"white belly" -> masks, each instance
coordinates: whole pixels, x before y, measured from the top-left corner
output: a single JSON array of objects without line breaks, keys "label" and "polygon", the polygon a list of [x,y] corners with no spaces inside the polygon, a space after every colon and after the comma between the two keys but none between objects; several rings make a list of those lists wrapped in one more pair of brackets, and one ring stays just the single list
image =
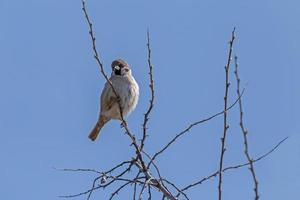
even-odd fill
[{"label": "white belly", "polygon": [[[121,105],[123,113],[123,116],[127,115],[134,110],[137,104],[139,96],[139,88],[136,82],[133,77],[128,78],[128,77],[119,76],[115,76],[111,78],[112,83],[116,91],[119,96],[121,101]],[[102,110],[101,114],[114,119],[120,119],[119,107],[118,103],[116,103],[112,105],[112,107],[108,110]],[[115,96],[108,83],[107,83],[105,87],[109,87],[109,92],[108,96],[112,96],[115,97]],[[102,92],[104,93],[105,88]]]}]

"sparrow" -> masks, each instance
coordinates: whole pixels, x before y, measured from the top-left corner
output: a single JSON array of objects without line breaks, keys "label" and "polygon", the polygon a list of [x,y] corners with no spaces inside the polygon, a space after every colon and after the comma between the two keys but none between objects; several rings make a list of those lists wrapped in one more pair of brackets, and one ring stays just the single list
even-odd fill
[{"label": "sparrow", "polygon": [[[139,87],[132,74],[129,64],[125,61],[121,59],[118,59],[113,61],[111,65],[112,71],[111,75],[110,80],[115,90],[119,97],[120,103],[121,108],[124,116],[130,114],[135,108],[137,104],[139,96]],[[119,108],[118,99],[113,90],[110,84],[106,82],[101,94],[100,101],[101,101],[100,106],[101,107],[99,116],[98,120],[96,124],[90,133],[88,137],[93,141],[97,138],[99,134],[101,129],[106,123],[112,119],[117,119],[122,121]]]}]

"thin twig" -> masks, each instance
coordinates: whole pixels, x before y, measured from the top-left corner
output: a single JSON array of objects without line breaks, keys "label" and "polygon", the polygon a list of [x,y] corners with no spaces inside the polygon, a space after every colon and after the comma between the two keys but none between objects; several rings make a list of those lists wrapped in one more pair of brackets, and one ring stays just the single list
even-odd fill
[{"label": "thin twig", "polygon": [[[93,191],[98,189],[101,188],[105,188],[110,185],[116,181],[125,181],[128,179],[121,178],[125,173],[129,172],[134,163],[131,162],[129,166],[122,172],[116,176],[113,176],[105,175],[109,173],[105,172],[107,173],[102,173],[100,176],[96,177],[93,181],[92,187],[89,189],[83,192],[76,194],[71,195],[61,196],[60,197],[68,198],[80,196],[88,194],[87,200],[89,200],[90,196],[91,196]],[[95,186],[97,181],[100,179],[105,181],[104,182],[97,186]]]},{"label": "thin twig", "polygon": [[[177,199],[174,196],[163,183],[161,180],[162,180],[162,178],[158,169],[158,168],[154,162],[153,165],[156,169],[159,176],[159,179],[153,178],[151,175],[147,176],[146,176],[148,181],[149,179],[149,184],[153,185],[155,188],[162,192],[164,196],[166,196],[168,199],[175,200]],[[143,168],[140,164],[136,162],[136,165],[142,172]],[[152,158],[149,155],[144,152],[143,152],[148,158]],[[149,173],[148,168],[146,174]]]},{"label": "thin twig", "polygon": [[[254,163],[263,159],[269,155],[273,152],[284,142],[286,141],[284,140],[286,140],[290,137],[287,137],[285,138],[279,142],[276,146],[266,153],[258,158],[253,160],[253,164]],[[223,169],[223,172],[231,169],[235,169],[249,165],[248,161],[247,163],[242,164],[230,167],[227,167]]]},{"label": "thin twig", "polygon": [[130,161],[123,161],[123,162],[108,170],[104,172],[102,172],[92,169],[88,169],[80,168],[76,169],[66,168],[62,169],[54,168],[54,169],[62,171],[75,172],[91,172],[99,174],[107,174],[112,173],[112,172],[126,164],[128,164],[134,162],[134,160]]},{"label": "thin twig", "polygon": [[89,193],[88,194],[87,200],[89,200],[94,190],[96,182],[102,177],[100,176],[96,178],[95,178],[93,182],[92,187]]},{"label": "thin twig", "polygon": [[218,199],[221,200],[222,198],[222,176],[223,164],[224,156],[226,148],[225,147],[227,132],[229,126],[227,122],[227,115],[228,99],[229,85],[230,87],[229,78],[229,69],[232,57],[231,56],[233,47],[233,43],[235,38],[235,27],[234,30],[232,32],[231,41],[230,39],[229,46],[229,51],[228,55],[227,64],[225,67],[225,87],[224,106],[224,112],[223,117],[224,115],[224,120],[223,135],[221,139],[221,152],[219,166],[219,171],[220,171],[219,175],[218,188]]},{"label": "thin twig", "polygon": [[[194,183],[191,184],[181,189],[182,192],[187,190],[200,184],[201,184],[206,181],[211,179],[212,178],[217,176],[220,172],[219,170],[207,176]],[[289,138],[287,137],[282,140],[270,150],[261,156],[253,160],[253,163],[255,163],[263,159],[268,156],[272,153],[284,142]],[[223,169],[222,171],[223,173],[229,170],[237,169],[243,167],[250,165],[250,163],[249,162],[245,162],[247,163],[239,164],[234,166],[230,166]],[[179,192],[176,196],[178,197],[180,194]]]},{"label": "thin twig", "polygon": [[92,22],[91,21],[87,12],[86,5],[85,7],[85,2],[86,1],[82,0],[82,9],[85,15],[85,17],[89,27],[89,32],[92,42],[92,46],[94,53],[94,57],[96,60],[100,68],[100,70],[102,74],[106,80],[111,86],[112,88],[112,84],[108,77],[105,73],[104,71],[104,67],[102,61],[100,59],[99,54],[96,47],[96,39],[94,35]]},{"label": "thin twig", "polygon": [[155,162],[156,161],[152,160],[150,155],[144,151],[143,152],[150,161],[156,170],[157,173],[159,177],[161,183],[163,184],[162,179],[163,179],[160,172],[159,168]]},{"label": "thin twig", "polygon": [[[185,129],[178,134],[173,138],[160,150],[155,153],[150,162],[148,165],[148,168],[151,165],[153,160],[154,160],[168,148],[179,138],[181,137],[192,129],[193,127],[203,123],[209,121],[218,116],[223,114],[225,111],[223,110],[211,116],[201,120],[193,123],[191,124]],[[240,97],[232,104],[232,105],[228,107],[226,111],[230,110],[232,108],[237,104]],[[244,91],[244,89],[241,94],[241,96],[243,95]]]},{"label": "thin twig", "polygon": [[[103,189],[110,185],[112,182],[110,182],[108,183],[103,185],[99,185],[93,188],[92,188],[80,193],[70,195],[58,196],[61,198],[72,198],[80,196],[89,194],[92,191],[99,190],[97,189],[103,188]],[[119,178],[111,176],[109,176],[106,178],[112,179],[113,182],[115,181],[132,182],[132,180],[130,179],[123,178]],[[140,177],[134,180],[137,181],[135,182],[142,184],[145,182],[140,180],[141,179],[145,179],[145,177]]]},{"label": "thin twig", "polygon": [[166,179],[164,179],[162,180],[166,182],[176,189],[179,195],[177,197],[181,194],[188,200],[189,200],[188,196],[180,189],[173,183]]},{"label": "thin twig", "polygon": [[131,164],[132,165],[135,161],[137,159],[134,159],[130,161],[125,161],[119,164],[107,171],[104,173],[107,174],[114,172],[113,171],[121,167],[126,164]]},{"label": "thin twig", "polygon": [[102,174],[102,172],[92,169],[82,169],[84,168],[75,169],[63,168],[65,169],[54,168],[54,169],[62,171],[75,172],[91,172],[99,174]]},{"label": "thin twig", "polygon": [[133,200],[137,200],[136,199],[137,185],[137,182],[135,182],[134,185],[133,196]]},{"label": "thin twig", "polygon": [[[219,172],[218,170],[217,172],[215,172],[212,174],[203,178],[200,180],[185,187],[180,190],[182,192],[187,190],[191,188],[201,184],[206,181],[211,179],[212,178],[217,176]],[[180,193],[179,193],[175,196],[178,197],[182,194]]]},{"label": "thin twig", "polygon": [[[257,177],[255,171],[253,160],[250,155],[249,151],[248,142],[248,137],[247,139],[248,132],[245,127],[244,125],[244,121],[243,116],[244,116],[242,102],[242,98],[240,98],[239,101],[240,120],[240,127],[243,134],[244,144],[244,152],[247,159],[249,163],[249,169],[251,173],[254,185],[255,200],[259,200],[258,183]],[[235,62],[235,71],[234,71],[237,83],[237,95],[240,96],[240,80],[238,72],[238,59],[236,55],[234,60]]]},{"label": "thin twig", "polygon": [[121,190],[134,181],[129,181],[119,187],[116,191],[112,193],[110,198],[108,199],[111,200],[112,200],[114,196],[118,194]]},{"label": "thin twig", "polygon": [[148,200],[151,200],[152,198],[151,186],[149,184],[148,186]]},{"label": "thin twig", "polygon": [[151,180],[146,180],[143,184],[143,185],[140,192],[138,200],[142,200],[142,196],[144,191],[147,187],[147,186],[150,181]]},{"label": "thin twig", "polygon": [[149,116],[152,110],[154,105],[155,93],[154,88],[153,71],[153,66],[151,62],[151,55],[150,38],[150,34],[148,29],[147,31],[147,43],[148,55],[149,77],[149,86],[151,94],[151,98],[149,102],[149,106],[148,109],[144,115],[143,130],[143,136],[141,140],[141,150],[143,149],[146,137],[147,137],[147,124],[149,120]]}]

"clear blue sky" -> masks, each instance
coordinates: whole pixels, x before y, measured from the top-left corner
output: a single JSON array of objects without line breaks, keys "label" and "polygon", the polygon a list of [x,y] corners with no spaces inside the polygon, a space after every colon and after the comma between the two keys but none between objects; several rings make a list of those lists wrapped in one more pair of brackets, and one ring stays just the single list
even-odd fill
[{"label": "clear blue sky", "polygon": [[[142,1],[138,0],[88,0],[87,4],[95,29],[99,49],[108,73],[111,60],[122,57],[132,65],[133,72],[140,86],[140,100],[136,110],[128,119],[130,127],[137,135],[141,134],[142,115],[145,111],[149,100],[146,36],[147,26],[151,31],[156,97],[155,107],[151,116],[149,135],[146,150],[153,153],[190,123],[210,115],[222,109],[224,90],[224,67],[226,60],[228,43],[233,26],[237,28],[237,38],[234,49],[239,58],[242,83],[246,88],[244,100],[246,126],[249,131],[250,152],[255,156],[261,155],[286,136],[291,136],[277,151],[256,165],[261,199],[269,200],[296,199],[300,197],[300,127],[299,123],[300,49],[300,2],[296,0],[241,1],[235,0],[222,1],[210,0],[163,0]],[[87,136],[97,119],[99,106],[99,96],[104,82],[92,54],[87,25],[84,19],[79,0],[29,0],[25,1],[1,0],[0,5],[0,145],[0,199],[50,200],[60,199],[56,196],[79,192],[90,187],[92,177],[81,174],[61,172],[52,168],[92,168],[105,170],[122,160],[130,159],[134,152],[127,138],[120,129],[119,122],[111,122],[105,127],[99,140],[93,143],[88,140]],[[195,128],[186,136],[169,149],[158,161],[162,174],[180,186],[184,186],[216,170],[218,166],[222,128],[222,117]],[[253,199],[252,184],[249,172],[246,168],[224,174],[224,199]],[[241,134],[238,127],[238,114],[236,109],[229,113],[230,126],[225,157],[225,166],[245,161]],[[200,186],[189,191],[190,199],[217,199],[217,178]],[[92,199],[106,199],[111,194],[109,190],[96,192]],[[117,199],[129,199],[130,189],[121,193]],[[236,98],[234,81],[230,88],[231,102]]]}]

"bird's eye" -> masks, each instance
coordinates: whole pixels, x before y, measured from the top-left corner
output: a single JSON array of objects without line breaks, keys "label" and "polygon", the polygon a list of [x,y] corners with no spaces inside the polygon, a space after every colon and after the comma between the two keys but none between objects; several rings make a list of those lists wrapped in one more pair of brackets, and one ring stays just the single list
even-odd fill
[{"label": "bird's eye", "polygon": [[128,72],[130,70],[127,68],[125,68],[125,72]]}]

